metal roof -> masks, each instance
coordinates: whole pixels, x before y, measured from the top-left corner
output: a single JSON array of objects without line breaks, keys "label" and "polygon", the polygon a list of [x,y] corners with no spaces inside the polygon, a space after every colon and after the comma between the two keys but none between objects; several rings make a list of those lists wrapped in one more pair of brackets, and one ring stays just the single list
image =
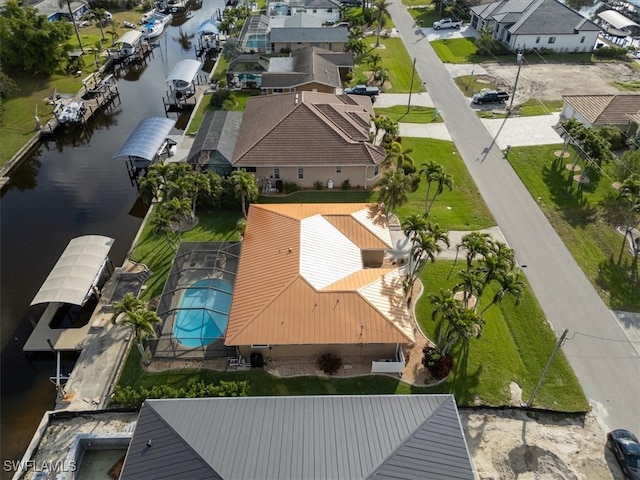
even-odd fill
[{"label": "metal roof", "polygon": [[115,43],[118,44],[122,43],[123,44],[133,45],[137,44],[140,40],[144,32],[137,30],[129,30],[118,39]]},{"label": "metal roof", "polygon": [[151,162],[156,158],[158,151],[163,144],[172,128],[174,127],[176,120],[163,117],[149,117],[141,121],[127,140],[112,158],[133,157],[141,158]]},{"label": "metal roof", "polygon": [[634,27],[640,27],[640,25],[626,17],[620,13],[614,10],[605,10],[605,11],[598,13],[597,16],[602,19],[610,25],[617,29],[621,30],[625,30]]},{"label": "metal roof", "polygon": [[143,406],[123,466],[121,480],[222,478],[226,480],[243,479],[401,479],[475,480],[475,475],[453,395],[369,395],[361,396],[239,397],[221,398],[147,400]]},{"label": "metal roof", "polygon": [[307,44],[311,44],[319,42],[327,42],[334,43],[347,42],[349,32],[347,27],[323,27],[319,28],[289,27],[272,28],[269,35],[270,42],[275,43],[294,43],[301,42]]},{"label": "metal roof", "polygon": [[218,25],[218,21],[212,19],[208,19],[200,24],[195,33],[200,34],[218,34],[219,32]]},{"label": "metal roof", "polygon": [[187,163],[192,164],[207,165],[210,167],[222,167],[232,169],[231,163],[242,119],[243,113],[230,111],[216,111],[206,113],[201,126],[195,138],[187,158]]},{"label": "metal roof", "polygon": [[172,70],[166,80],[166,82],[171,82],[176,80],[180,80],[190,84],[193,81],[201,67],[201,63],[199,61],[190,59],[184,59],[177,63]]},{"label": "metal roof", "polygon": [[77,305],[83,305],[101,269],[114,242],[113,238],[97,235],[86,235],[71,240],[31,303],[31,305],[55,302],[67,303]]}]

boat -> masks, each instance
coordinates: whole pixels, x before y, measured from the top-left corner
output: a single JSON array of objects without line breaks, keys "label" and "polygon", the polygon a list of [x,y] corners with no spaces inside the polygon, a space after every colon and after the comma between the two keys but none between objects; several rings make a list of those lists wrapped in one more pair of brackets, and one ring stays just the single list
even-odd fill
[{"label": "boat", "polygon": [[68,125],[82,122],[84,118],[84,114],[86,109],[82,100],[78,101],[74,99],[66,101],[59,100],[54,107],[54,113],[60,125]]},{"label": "boat", "polygon": [[140,20],[140,24],[143,25],[149,22],[157,12],[155,8],[151,10],[146,12],[142,15]]},{"label": "boat", "polygon": [[163,33],[165,26],[171,22],[173,18],[172,14],[155,13],[152,17],[142,28],[143,38],[149,40],[157,37]]}]

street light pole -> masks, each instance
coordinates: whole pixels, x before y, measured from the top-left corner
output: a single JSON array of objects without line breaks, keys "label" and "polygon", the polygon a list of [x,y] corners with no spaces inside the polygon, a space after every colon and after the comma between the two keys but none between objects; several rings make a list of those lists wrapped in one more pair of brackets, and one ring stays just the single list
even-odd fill
[{"label": "street light pole", "polygon": [[545,367],[533,392],[531,396],[526,405],[527,407],[531,407],[533,403],[539,389],[545,377],[554,358],[563,344],[569,331],[568,329],[564,329],[564,330],[554,349],[549,358]]},{"label": "street light pole", "polygon": [[512,92],[510,104],[508,110],[510,113],[514,100],[520,73],[521,68],[523,61],[523,54],[521,53],[517,53],[517,58],[518,68],[514,86],[513,92]]},{"label": "street light pole", "polygon": [[408,100],[407,110],[407,114],[408,114],[410,110],[410,106],[412,91],[414,78],[415,70],[416,58],[414,58],[413,61],[412,73],[411,75],[410,90]]}]

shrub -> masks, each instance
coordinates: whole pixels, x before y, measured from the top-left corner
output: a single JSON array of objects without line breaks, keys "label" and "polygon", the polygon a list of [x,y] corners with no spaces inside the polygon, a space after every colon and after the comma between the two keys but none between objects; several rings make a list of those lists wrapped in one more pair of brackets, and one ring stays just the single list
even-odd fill
[{"label": "shrub", "polygon": [[341,358],[332,354],[328,353],[322,355],[318,360],[318,365],[321,370],[326,373],[330,375],[335,373],[341,368],[342,364]]},{"label": "shrub", "polygon": [[442,355],[437,348],[428,346],[423,349],[424,356],[422,363],[428,370],[435,379],[441,379],[447,377],[453,366],[453,359],[449,354]]},{"label": "shrub", "polygon": [[219,89],[212,93],[210,101],[210,105],[215,108],[222,108],[226,100],[227,101],[231,101],[235,104],[236,100],[235,96],[231,90]]},{"label": "shrub", "polygon": [[290,194],[295,192],[299,190],[299,186],[296,183],[292,182],[284,182],[283,185],[283,192],[286,194]]},{"label": "shrub", "polygon": [[625,139],[621,131],[617,128],[611,125],[605,125],[598,129],[597,132],[599,135],[611,144],[611,150],[621,150],[625,148],[626,144]]},{"label": "shrub", "polygon": [[594,56],[598,58],[618,59],[622,59],[626,58],[628,51],[627,49],[623,47],[609,46],[605,46],[598,49],[594,51]]},{"label": "shrub", "polygon": [[323,188],[323,183],[319,180],[314,183],[314,188],[317,190],[322,190]]},{"label": "shrub", "polygon": [[349,179],[345,179],[342,183],[341,187],[343,191],[344,190],[350,190],[351,188],[350,182]]}]

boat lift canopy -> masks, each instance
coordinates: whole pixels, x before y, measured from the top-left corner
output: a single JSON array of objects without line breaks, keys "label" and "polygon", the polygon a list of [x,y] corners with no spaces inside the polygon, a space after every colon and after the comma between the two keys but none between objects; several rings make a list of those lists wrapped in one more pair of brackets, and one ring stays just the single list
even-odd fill
[{"label": "boat lift canopy", "polygon": [[199,61],[190,59],[184,59],[176,64],[169,75],[166,80],[167,83],[172,82],[183,82],[187,84],[191,84],[195,78],[201,67],[201,63]]},{"label": "boat lift canopy", "polygon": [[116,44],[136,45],[140,40],[142,38],[143,32],[136,30],[129,30],[118,39],[115,43]]},{"label": "boat lift canopy", "polygon": [[615,10],[606,10],[597,14],[597,16],[611,26],[606,29],[607,33],[617,36],[627,36],[631,34],[630,29],[635,28],[640,28],[639,24],[631,20]]},{"label": "boat lift canopy", "polygon": [[32,301],[31,305],[57,302],[78,305],[83,305],[89,297],[107,260],[109,252],[114,242],[113,238],[97,235],[87,235],[72,239],[69,243],[51,272]]},{"label": "boat lift canopy", "polygon": [[198,28],[195,33],[203,35],[212,34],[219,34],[218,23],[216,20],[210,19],[203,22]]},{"label": "boat lift canopy", "polygon": [[140,158],[152,163],[158,154],[158,152],[165,144],[168,135],[176,123],[176,120],[163,117],[151,117],[142,120],[127,140],[116,154],[111,158]]}]

